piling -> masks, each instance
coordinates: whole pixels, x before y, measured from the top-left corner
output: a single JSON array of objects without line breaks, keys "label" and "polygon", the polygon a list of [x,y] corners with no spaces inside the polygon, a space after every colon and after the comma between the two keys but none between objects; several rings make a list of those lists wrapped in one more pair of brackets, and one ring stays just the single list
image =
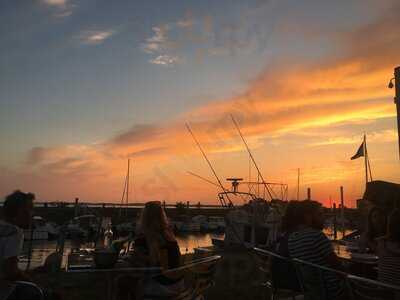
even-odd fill
[{"label": "piling", "polygon": [[79,214],[79,198],[75,198],[74,213],[74,217],[77,217]]}]

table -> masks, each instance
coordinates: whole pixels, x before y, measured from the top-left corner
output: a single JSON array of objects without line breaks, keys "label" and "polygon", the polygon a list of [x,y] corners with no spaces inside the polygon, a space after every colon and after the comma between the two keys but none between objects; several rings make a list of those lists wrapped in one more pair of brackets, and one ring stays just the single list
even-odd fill
[{"label": "table", "polygon": [[127,263],[120,259],[113,268],[105,269],[100,269],[95,267],[92,255],[89,253],[73,253],[68,256],[66,268],[66,273],[79,273],[96,274],[103,273],[107,278],[107,299],[111,300],[113,299],[114,281],[116,275],[124,274],[128,274],[134,277],[142,278],[146,276],[153,276],[162,272],[162,268],[158,267],[130,267]]}]

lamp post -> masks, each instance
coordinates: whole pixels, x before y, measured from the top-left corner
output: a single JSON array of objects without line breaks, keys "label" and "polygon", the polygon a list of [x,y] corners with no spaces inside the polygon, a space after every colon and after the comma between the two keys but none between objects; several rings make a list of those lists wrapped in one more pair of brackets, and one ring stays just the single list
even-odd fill
[{"label": "lamp post", "polygon": [[[400,66],[399,66],[394,69],[394,76],[390,81],[388,87],[391,88],[395,87],[395,94],[394,103],[396,104],[397,116],[397,125],[398,133],[399,153],[399,159],[400,157]],[[393,79],[395,82],[395,84],[393,84]]]}]

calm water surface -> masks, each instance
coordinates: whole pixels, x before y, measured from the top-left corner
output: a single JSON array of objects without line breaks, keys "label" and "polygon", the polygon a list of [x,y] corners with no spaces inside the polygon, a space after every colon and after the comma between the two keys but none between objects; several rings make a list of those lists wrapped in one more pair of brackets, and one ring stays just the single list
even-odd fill
[{"label": "calm water surface", "polygon": [[[194,248],[212,246],[212,238],[219,238],[223,239],[224,235],[223,234],[201,233],[193,234],[177,235],[177,238],[181,253],[184,254],[188,253],[192,253]],[[31,269],[42,265],[49,254],[55,251],[57,245],[57,241],[34,241],[32,244],[32,252],[31,263],[29,269]],[[71,249],[71,243],[68,239],[65,243],[65,248],[63,260],[63,266],[66,262],[66,257]],[[27,266],[27,256],[25,255],[20,258],[20,267],[25,270]],[[24,243],[24,253],[28,253],[29,246],[29,242]]]},{"label": "calm water surface", "polygon": [[[188,253],[192,253],[194,248],[212,246],[212,239],[215,238],[223,239],[224,234],[202,233],[193,234],[177,235],[177,238],[181,253],[184,254]],[[56,250],[57,241],[36,241],[32,243],[32,254],[31,263],[29,269],[42,265],[49,254]],[[71,247],[70,239],[65,242],[65,248],[63,262],[64,266],[66,261],[66,257],[70,251]],[[27,256],[23,256],[20,259],[20,267],[26,270],[27,260]],[[324,233],[331,239],[333,239],[333,232],[330,228],[325,228]],[[28,253],[29,242],[24,243],[24,249],[25,253]],[[343,235],[342,231],[337,231],[337,238],[340,239]],[[348,234],[352,232],[352,230],[346,230],[344,234]]]}]

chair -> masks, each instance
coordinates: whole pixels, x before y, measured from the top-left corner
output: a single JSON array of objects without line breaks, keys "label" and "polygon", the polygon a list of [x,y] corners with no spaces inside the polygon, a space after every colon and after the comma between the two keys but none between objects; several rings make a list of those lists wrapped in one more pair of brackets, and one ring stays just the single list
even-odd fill
[{"label": "chair", "polygon": [[23,281],[16,281],[10,284],[14,286],[6,298],[1,298],[4,299],[20,299],[21,296],[25,297],[29,297],[27,298],[30,299],[44,300],[44,294],[41,288],[40,288],[35,284],[31,282]]},{"label": "chair", "polygon": [[[260,271],[261,271],[269,276],[269,280],[262,284],[262,285],[266,287],[271,291],[271,295],[270,299],[273,300],[282,295],[290,296],[293,299],[295,299],[303,294],[303,289],[297,276],[295,267],[291,259],[277,254],[273,252],[263,249],[257,248],[253,248],[254,252],[261,258],[261,266],[259,267]],[[293,274],[291,279],[289,273]],[[264,259],[267,258],[268,260]]]},{"label": "chair", "polygon": [[[323,266],[311,263],[300,259],[294,258],[293,260],[300,283],[304,290],[304,294],[305,298],[310,299],[326,300],[331,299],[335,299],[339,296],[344,294],[346,290],[347,273],[342,272]],[[327,281],[336,282],[337,286],[337,290],[330,290],[330,288],[327,284]]]},{"label": "chair", "polygon": [[346,281],[348,289],[350,293],[350,299],[355,300],[395,300],[400,299],[400,287],[365,278],[360,277],[352,275],[348,275]]},{"label": "chair", "polygon": [[178,268],[168,270],[161,273],[165,276],[177,276],[182,275],[186,285],[178,292],[169,292],[164,295],[160,293],[148,294],[144,293],[143,299],[158,299],[189,300],[201,298],[205,291],[214,284],[213,278],[215,273],[217,264],[221,258],[221,256],[216,255],[195,260]]},{"label": "chair", "polygon": [[0,300],[7,300],[14,291],[16,287],[16,285],[17,284],[2,280],[0,282]]}]

